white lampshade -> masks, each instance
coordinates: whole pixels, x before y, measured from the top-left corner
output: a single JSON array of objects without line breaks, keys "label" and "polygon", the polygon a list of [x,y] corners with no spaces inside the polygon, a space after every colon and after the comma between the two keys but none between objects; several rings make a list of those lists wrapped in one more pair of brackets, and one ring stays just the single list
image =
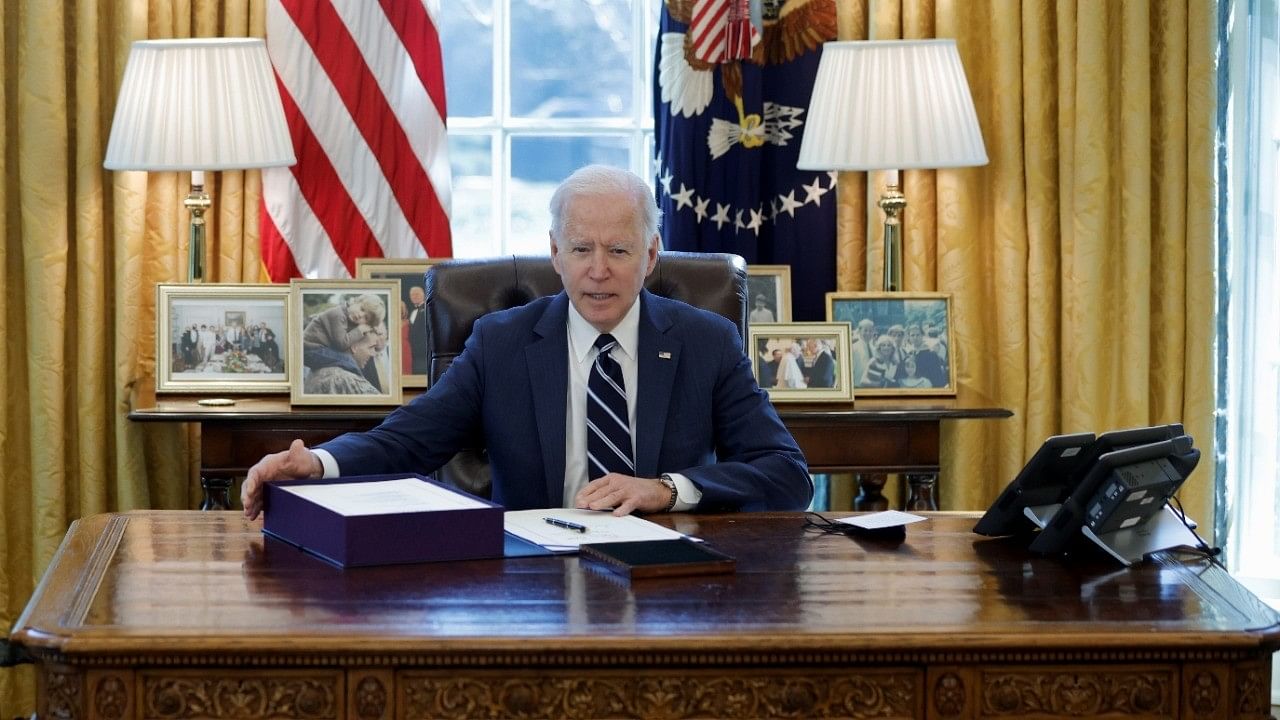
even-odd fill
[{"label": "white lampshade", "polygon": [[103,167],[113,170],[181,171],[206,171],[288,166],[296,162],[278,90],[262,38],[204,38],[137,41],[133,43],[124,74]]},{"label": "white lampshade", "polygon": [[966,77],[953,39],[886,41],[842,41],[825,43],[816,76],[797,167],[806,170],[885,170],[930,169],[986,165],[988,159]]}]

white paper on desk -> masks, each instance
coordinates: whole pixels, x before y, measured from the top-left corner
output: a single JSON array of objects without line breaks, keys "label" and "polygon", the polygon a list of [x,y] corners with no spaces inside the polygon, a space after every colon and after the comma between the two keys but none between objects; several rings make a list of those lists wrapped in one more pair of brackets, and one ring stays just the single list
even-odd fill
[{"label": "white paper on desk", "polygon": [[[617,517],[607,512],[578,509],[538,509],[534,510],[509,511],[504,514],[504,528],[506,532],[551,550],[577,549],[581,544],[590,543],[675,539],[683,537],[681,533],[633,515]],[[589,529],[584,533],[548,524],[544,519],[548,517],[584,525]]]},{"label": "white paper on desk", "polygon": [[866,529],[875,529],[906,525],[928,519],[924,517],[894,510],[840,518],[835,521]]},{"label": "white paper on desk", "polygon": [[299,496],[340,515],[350,517],[357,516],[486,508],[491,506],[477,500],[415,478],[405,478],[394,480],[324,484],[280,486],[280,489]]}]

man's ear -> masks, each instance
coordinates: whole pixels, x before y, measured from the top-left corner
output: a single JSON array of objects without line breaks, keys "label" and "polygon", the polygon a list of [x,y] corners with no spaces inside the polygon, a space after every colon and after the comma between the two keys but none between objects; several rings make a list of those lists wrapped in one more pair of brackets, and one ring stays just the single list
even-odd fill
[{"label": "man's ear", "polygon": [[652,238],[649,244],[647,266],[645,273],[646,278],[652,273],[656,266],[657,259],[662,243],[660,235],[655,234]]},{"label": "man's ear", "polygon": [[562,271],[558,253],[558,248],[555,237],[552,232],[548,231],[548,236],[550,243],[550,254],[553,267],[559,275]]}]

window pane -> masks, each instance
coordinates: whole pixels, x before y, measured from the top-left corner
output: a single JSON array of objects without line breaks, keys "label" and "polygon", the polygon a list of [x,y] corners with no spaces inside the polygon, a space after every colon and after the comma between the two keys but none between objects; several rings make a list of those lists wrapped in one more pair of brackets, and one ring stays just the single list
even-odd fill
[{"label": "window pane", "polygon": [[489,135],[460,135],[451,133],[449,137],[450,162],[453,176],[451,217],[452,243],[454,257],[463,258],[492,256],[500,253],[499,239],[494,231],[493,173],[492,162],[492,142]]},{"label": "window pane", "polygon": [[600,0],[568,2],[564,0],[511,0],[510,98],[512,116],[528,118],[574,118],[630,115],[632,111],[632,66],[634,30],[629,0]]},{"label": "window pane", "polygon": [[573,171],[585,165],[595,163],[627,168],[630,164],[630,138],[626,135],[591,135],[587,136],[514,136],[510,146],[512,175],[507,194],[510,202],[510,228],[505,252],[528,254],[545,254],[549,252],[548,230],[550,226],[549,200],[556,186]]},{"label": "window pane", "polygon": [[440,4],[440,11],[436,16],[444,66],[449,117],[488,117],[493,115],[493,94],[494,0],[451,0]]}]

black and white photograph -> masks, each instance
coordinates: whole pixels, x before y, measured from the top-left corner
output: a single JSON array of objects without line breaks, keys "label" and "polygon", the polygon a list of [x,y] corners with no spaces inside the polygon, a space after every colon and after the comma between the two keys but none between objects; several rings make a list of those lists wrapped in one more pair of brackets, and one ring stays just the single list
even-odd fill
[{"label": "black and white photograph", "polygon": [[791,307],[791,269],[789,265],[748,265],[747,270],[748,316],[749,324],[763,323],[790,322],[792,318]]},{"label": "black and white photograph", "polygon": [[296,321],[291,340],[291,403],[298,404],[391,405],[401,401],[401,320],[398,282],[390,280],[300,280],[291,280],[293,314]]},{"label": "black and white photograph", "polygon": [[854,386],[859,396],[894,395],[955,395],[955,359],[951,349],[950,295],[939,293],[888,293],[836,292],[826,294],[828,320],[848,323],[852,329],[850,353]]},{"label": "black and white photograph", "polygon": [[208,393],[254,393],[287,392],[289,388],[287,353],[289,289],[279,285],[245,285],[161,284],[157,287],[157,392]]},{"label": "black and white photograph", "polygon": [[425,273],[433,265],[445,259],[412,259],[358,258],[356,264],[356,278],[361,279],[389,279],[397,281],[400,285],[401,317],[401,367],[402,387],[423,387],[427,386],[428,358],[425,295]]},{"label": "black and white photograph", "polygon": [[758,383],[769,394],[771,401],[814,402],[853,400],[853,387],[850,381],[850,364],[848,360],[849,328],[846,323],[760,323],[751,325],[749,336],[753,367]]}]

